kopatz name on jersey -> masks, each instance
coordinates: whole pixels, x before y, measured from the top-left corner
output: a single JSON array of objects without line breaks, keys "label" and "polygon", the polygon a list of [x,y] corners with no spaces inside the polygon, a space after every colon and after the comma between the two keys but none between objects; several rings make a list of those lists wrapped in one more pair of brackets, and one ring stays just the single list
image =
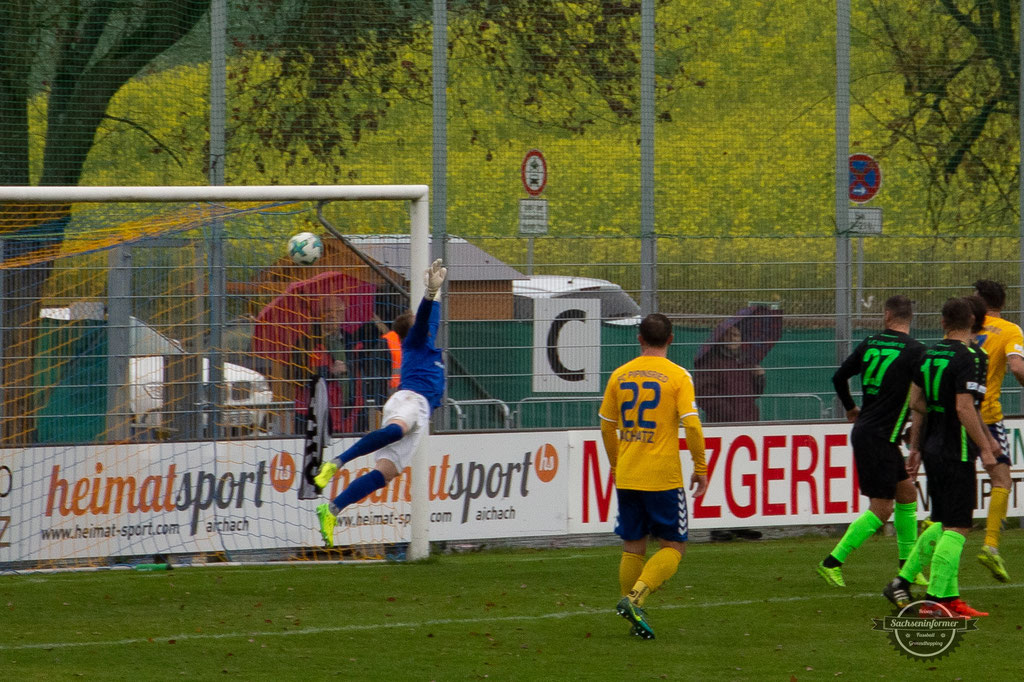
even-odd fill
[{"label": "kopatz name on jersey", "polygon": [[619,434],[619,440],[623,442],[630,442],[653,443],[655,431],[651,430],[629,429],[630,430],[622,429]]}]

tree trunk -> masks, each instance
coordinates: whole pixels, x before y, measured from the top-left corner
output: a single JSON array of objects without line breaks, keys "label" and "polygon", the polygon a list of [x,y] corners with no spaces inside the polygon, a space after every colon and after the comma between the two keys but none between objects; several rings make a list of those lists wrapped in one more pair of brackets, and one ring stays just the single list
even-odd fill
[{"label": "tree trunk", "polygon": [[[34,62],[52,58],[52,77],[49,82],[46,136],[40,185],[76,186],[112,96],[150,62],[188,34],[209,8],[210,0],[187,0],[175,3],[158,0],[142,0],[134,5],[130,22],[113,15],[118,3],[101,2],[88,5],[59,2],[45,9],[47,16],[39,15],[39,5],[31,0],[8,0],[0,4],[0,185],[30,185],[28,106],[33,93],[31,76]],[[70,206],[0,204],[0,325],[0,419],[0,445],[28,444],[35,440],[34,414],[36,406],[33,368],[41,298],[54,261],[33,262],[29,252],[61,242],[70,216]],[[44,37],[56,41],[54,52],[43,51]]]}]

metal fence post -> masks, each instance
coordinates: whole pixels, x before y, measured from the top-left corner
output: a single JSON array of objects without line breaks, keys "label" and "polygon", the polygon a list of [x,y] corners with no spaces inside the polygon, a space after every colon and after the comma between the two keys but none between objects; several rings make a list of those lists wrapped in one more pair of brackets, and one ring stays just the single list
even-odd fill
[{"label": "metal fence post", "polygon": [[[207,437],[217,439],[222,435],[221,408],[226,402],[222,348],[222,332],[226,317],[225,303],[226,277],[224,258],[224,222],[215,216],[211,222],[208,270],[209,274],[209,344],[203,350],[209,359],[209,373],[205,387],[206,408],[208,412]],[[227,15],[226,0],[211,0],[211,17],[210,115],[209,122],[210,143],[208,180],[210,185],[219,186],[225,184],[226,136],[226,47]]]},{"label": "metal fence post", "polygon": [[[835,169],[835,248],[836,272],[835,311],[836,365],[840,364],[850,352],[851,336],[850,301],[851,275],[849,225],[849,140],[850,118],[849,104],[850,72],[850,0],[837,0],[836,37],[836,118],[835,141],[836,148]],[[836,413],[839,417],[841,407],[837,404]]]},{"label": "metal fence post", "polygon": [[120,245],[108,252],[107,317],[106,331],[108,348],[107,357],[107,405],[106,426],[107,440],[122,441],[131,437],[130,428],[131,414],[129,389],[129,358],[134,350],[130,348],[131,324],[131,246]]},{"label": "metal fence post", "polygon": [[646,315],[657,311],[657,246],[655,230],[654,175],[655,71],[655,15],[654,0],[641,0],[641,74],[640,78],[641,136],[640,218],[641,228],[641,313]]}]

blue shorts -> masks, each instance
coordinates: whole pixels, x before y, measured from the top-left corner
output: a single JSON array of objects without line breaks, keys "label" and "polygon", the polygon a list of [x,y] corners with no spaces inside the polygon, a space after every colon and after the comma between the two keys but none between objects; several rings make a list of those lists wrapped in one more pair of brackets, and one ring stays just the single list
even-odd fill
[{"label": "blue shorts", "polygon": [[688,517],[686,496],[684,488],[661,491],[643,491],[623,489],[617,489],[618,511],[615,533],[625,541],[640,540],[648,536],[675,542],[686,542],[688,535]]},{"label": "blue shorts", "polygon": [[1002,450],[1002,454],[996,458],[997,463],[1011,464],[1011,460],[1009,456],[1009,446],[1003,420],[987,425],[989,431]]}]

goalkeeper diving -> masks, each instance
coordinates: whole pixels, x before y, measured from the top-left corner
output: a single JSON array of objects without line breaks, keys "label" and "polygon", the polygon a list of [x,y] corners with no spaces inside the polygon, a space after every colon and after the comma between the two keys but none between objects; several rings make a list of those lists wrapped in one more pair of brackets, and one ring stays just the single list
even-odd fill
[{"label": "goalkeeper diving", "polygon": [[332,460],[323,463],[313,482],[322,490],[331,481],[340,466],[360,456],[375,453],[376,464],[373,470],[355,479],[330,502],[316,507],[319,527],[325,546],[334,547],[333,536],[338,513],[349,505],[384,487],[410,464],[412,456],[429,427],[430,414],[441,404],[445,386],[445,375],[442,351],[434,346],[440,320],[440,293],[448,271],[438,258],[424,272],[425,294],[414,315],[411,310],[396,318],[393,328],[401,339],[402,355],[399,388],[383,405],[381,428],[366,434],[350,447]]}]

